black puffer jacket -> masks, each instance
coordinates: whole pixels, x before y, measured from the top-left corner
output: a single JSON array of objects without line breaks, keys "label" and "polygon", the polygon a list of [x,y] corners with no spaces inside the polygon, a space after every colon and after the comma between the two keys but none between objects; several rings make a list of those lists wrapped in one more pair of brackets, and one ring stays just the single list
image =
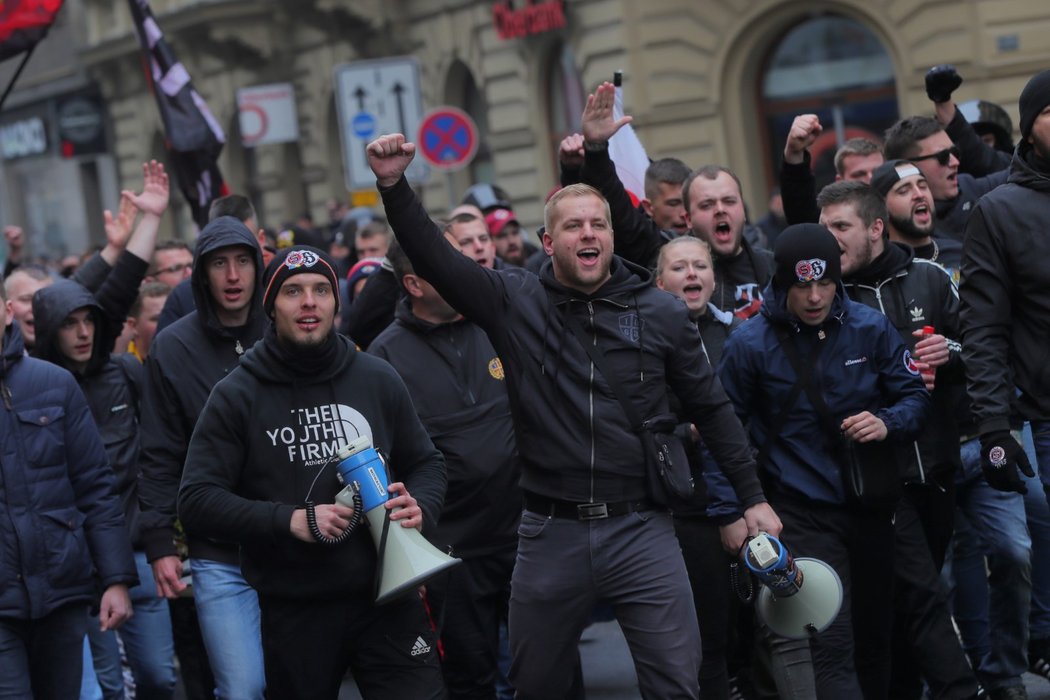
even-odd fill
[{"label": "black puffer jacket", "polygon": [[[504,366],[521,457],[523,489],[548,497],[578,502],[635,500],[647,496],[643,447],[604,377],[593,366],[581,343],[592,342],[602,350],[624,391],[644,418],[669,413],[667,386],[671,385],[746,507],[764,501],[745,434],[709,364],[700,351],[700,337],[683,304],[651,285],[648,271],[613,256],[610,279],[590,296],[565,287],[555,279],[550,261],[544,264],[539,277],[523,269],[487,270],[452,248],[431,221],[404,179],[381,192],[390,224],[418,274],[435,286],[443,298],[486,331]],[[575,316],[587,337],[578,339],[566,322],[566,314]]]},{"label": "black puffer jacket", "polygon": [[[1050,164],[1038,157],[1030,145],[1022,141],[1014,155],[1007,184],[982,197],[968,222],[964,246],[960,290],[962,306],[963,351],[967,369],[968,389],[978,430],[982,433],[1010,428],[1011,404],[1029,420],[1050,420],[1050,363],[1046,362],[1047,340],[1050,336],[1050,238],[1046,223],[1050,202]],[[1015,400],[1014,386],[1022,392]]]},{"label": "black puffer jacket", "polygon": [[0,355],[0,474],[0,617],[24,620],[38,619],[69,603],[92,603],[103,588],[116,584],[136,585],[137,577],[130,543],[103,445],[79,387],[67,370],[25,355],[18,323],[4,327]]}]

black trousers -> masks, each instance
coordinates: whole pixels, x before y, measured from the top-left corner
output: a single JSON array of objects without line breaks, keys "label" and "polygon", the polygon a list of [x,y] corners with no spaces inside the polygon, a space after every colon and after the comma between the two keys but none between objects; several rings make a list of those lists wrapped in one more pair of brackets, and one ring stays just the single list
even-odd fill
[{"label": "black trousers", "polygon": [[510,593],[510,584],[516,553],[516,545],[508,549],[473,558],[465,558],[462,563],[427,583],[427,599],[433,615],[439,620],[443,655],[442,666],[450,697],[454,700],[495,700],[498,673],[497,660],[500,623],[507,621]]},{"label": "black trousers", "polygon": [[783,541],[793,556],[818,558],[833,567],[842,581],[844,597],[841,612],[827,629],[811,640],[812,658],[817,686],[817,697],[821,700],[859,699],[884,700],[889,694],[891,631],[893,614],[894,529],[892,509],[868,510],[850,506],[828,506],[778,494],[771,501],[783,524]]},{"label": "black trousers", "polygon": [[936,484],[911,484],[906,486],[896,512],[895,593],[891,697],[903,700],[918,700],[922,695],[921,676],[929,687],[930,697],[936,700],[974,697],[977,692],[977,681],[964,653],[952,623],[946,595],[939,578],[954,522],[954,485],[950,480],[943,489]]},{"label": "black trousers", "polygon": [[0,617],[0,698],[35,698],[39,700],[64,700],[78,697],[81,688],[84,638],[88,622],[88,605],[84,603],[72,603],[60,607],[43,617],[34,620]]},{"label": "black trousers", "polygon": [[700,631],[702,653],[699,675],[700,696],[706,700],[729,700],[729,690],[727,663],[731,629],[730,620],[735,620],[737,611],[736,597],[731,588],[728,568],[733,559],[722,547],[719,529],[713,522],[702,518],[674,517],[675,530],[681,547],[692,592]]},{"label": "black trousers", "polygon": [[268,697],[292,700],[337,699],[341,682],[349,668],[364,700],[387,700],[400,697],[424,700],[443,700],[447,695],[442,677],[436,639],[418,595],[412,594],[383,606],[377,606],[369,600],[326,600],[282,598],[260,595],[261,627]]}]

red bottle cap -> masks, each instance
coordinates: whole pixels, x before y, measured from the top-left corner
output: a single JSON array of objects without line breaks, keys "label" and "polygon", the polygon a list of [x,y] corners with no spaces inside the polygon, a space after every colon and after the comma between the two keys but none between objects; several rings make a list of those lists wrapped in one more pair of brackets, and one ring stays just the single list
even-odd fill
[{"label": "red bottle cap", "polygon": [[922,332],[924,336],[930,336],[935,334],[935,327],[927,325],[923,327]]}]

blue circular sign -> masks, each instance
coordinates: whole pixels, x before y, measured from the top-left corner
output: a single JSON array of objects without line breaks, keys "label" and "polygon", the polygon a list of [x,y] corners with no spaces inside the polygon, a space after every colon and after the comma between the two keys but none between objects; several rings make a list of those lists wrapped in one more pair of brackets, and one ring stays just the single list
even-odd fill
[{"label": "blue circular sign", "polygon": [[375,133],[377,124],[376,119],[372,114],[365,112],[360,112],[351,119],[351,127],[355,136],[362,139],[370,139]]}]

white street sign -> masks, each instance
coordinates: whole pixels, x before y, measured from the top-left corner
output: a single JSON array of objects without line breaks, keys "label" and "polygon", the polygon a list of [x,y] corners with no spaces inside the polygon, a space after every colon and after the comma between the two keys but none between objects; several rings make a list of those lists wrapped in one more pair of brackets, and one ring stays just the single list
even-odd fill
[{"label": "white street sign", "polygon": [[[334,73],[336,99],[342,142],[347,189],[352,190],[375,187],[375,178],[368,165],[365,150],[368,143],[378,135],[396,132],[403,133],[409,141],[415,139],[419,128],[422,112],[418,61],[413,57],[396,57],[385,59],[362,61],[336,66]],[[428,170],[421,158],[416,158],[405,174],[410,183],[419,183],[427,180]]]},{"label": "white street sign", "polygon": [[260,145],[298,141],[299,136],[294,87],[291,83],[279,83],[239,89],[237,93],[237,101],[242,145],[249,147]]}]

